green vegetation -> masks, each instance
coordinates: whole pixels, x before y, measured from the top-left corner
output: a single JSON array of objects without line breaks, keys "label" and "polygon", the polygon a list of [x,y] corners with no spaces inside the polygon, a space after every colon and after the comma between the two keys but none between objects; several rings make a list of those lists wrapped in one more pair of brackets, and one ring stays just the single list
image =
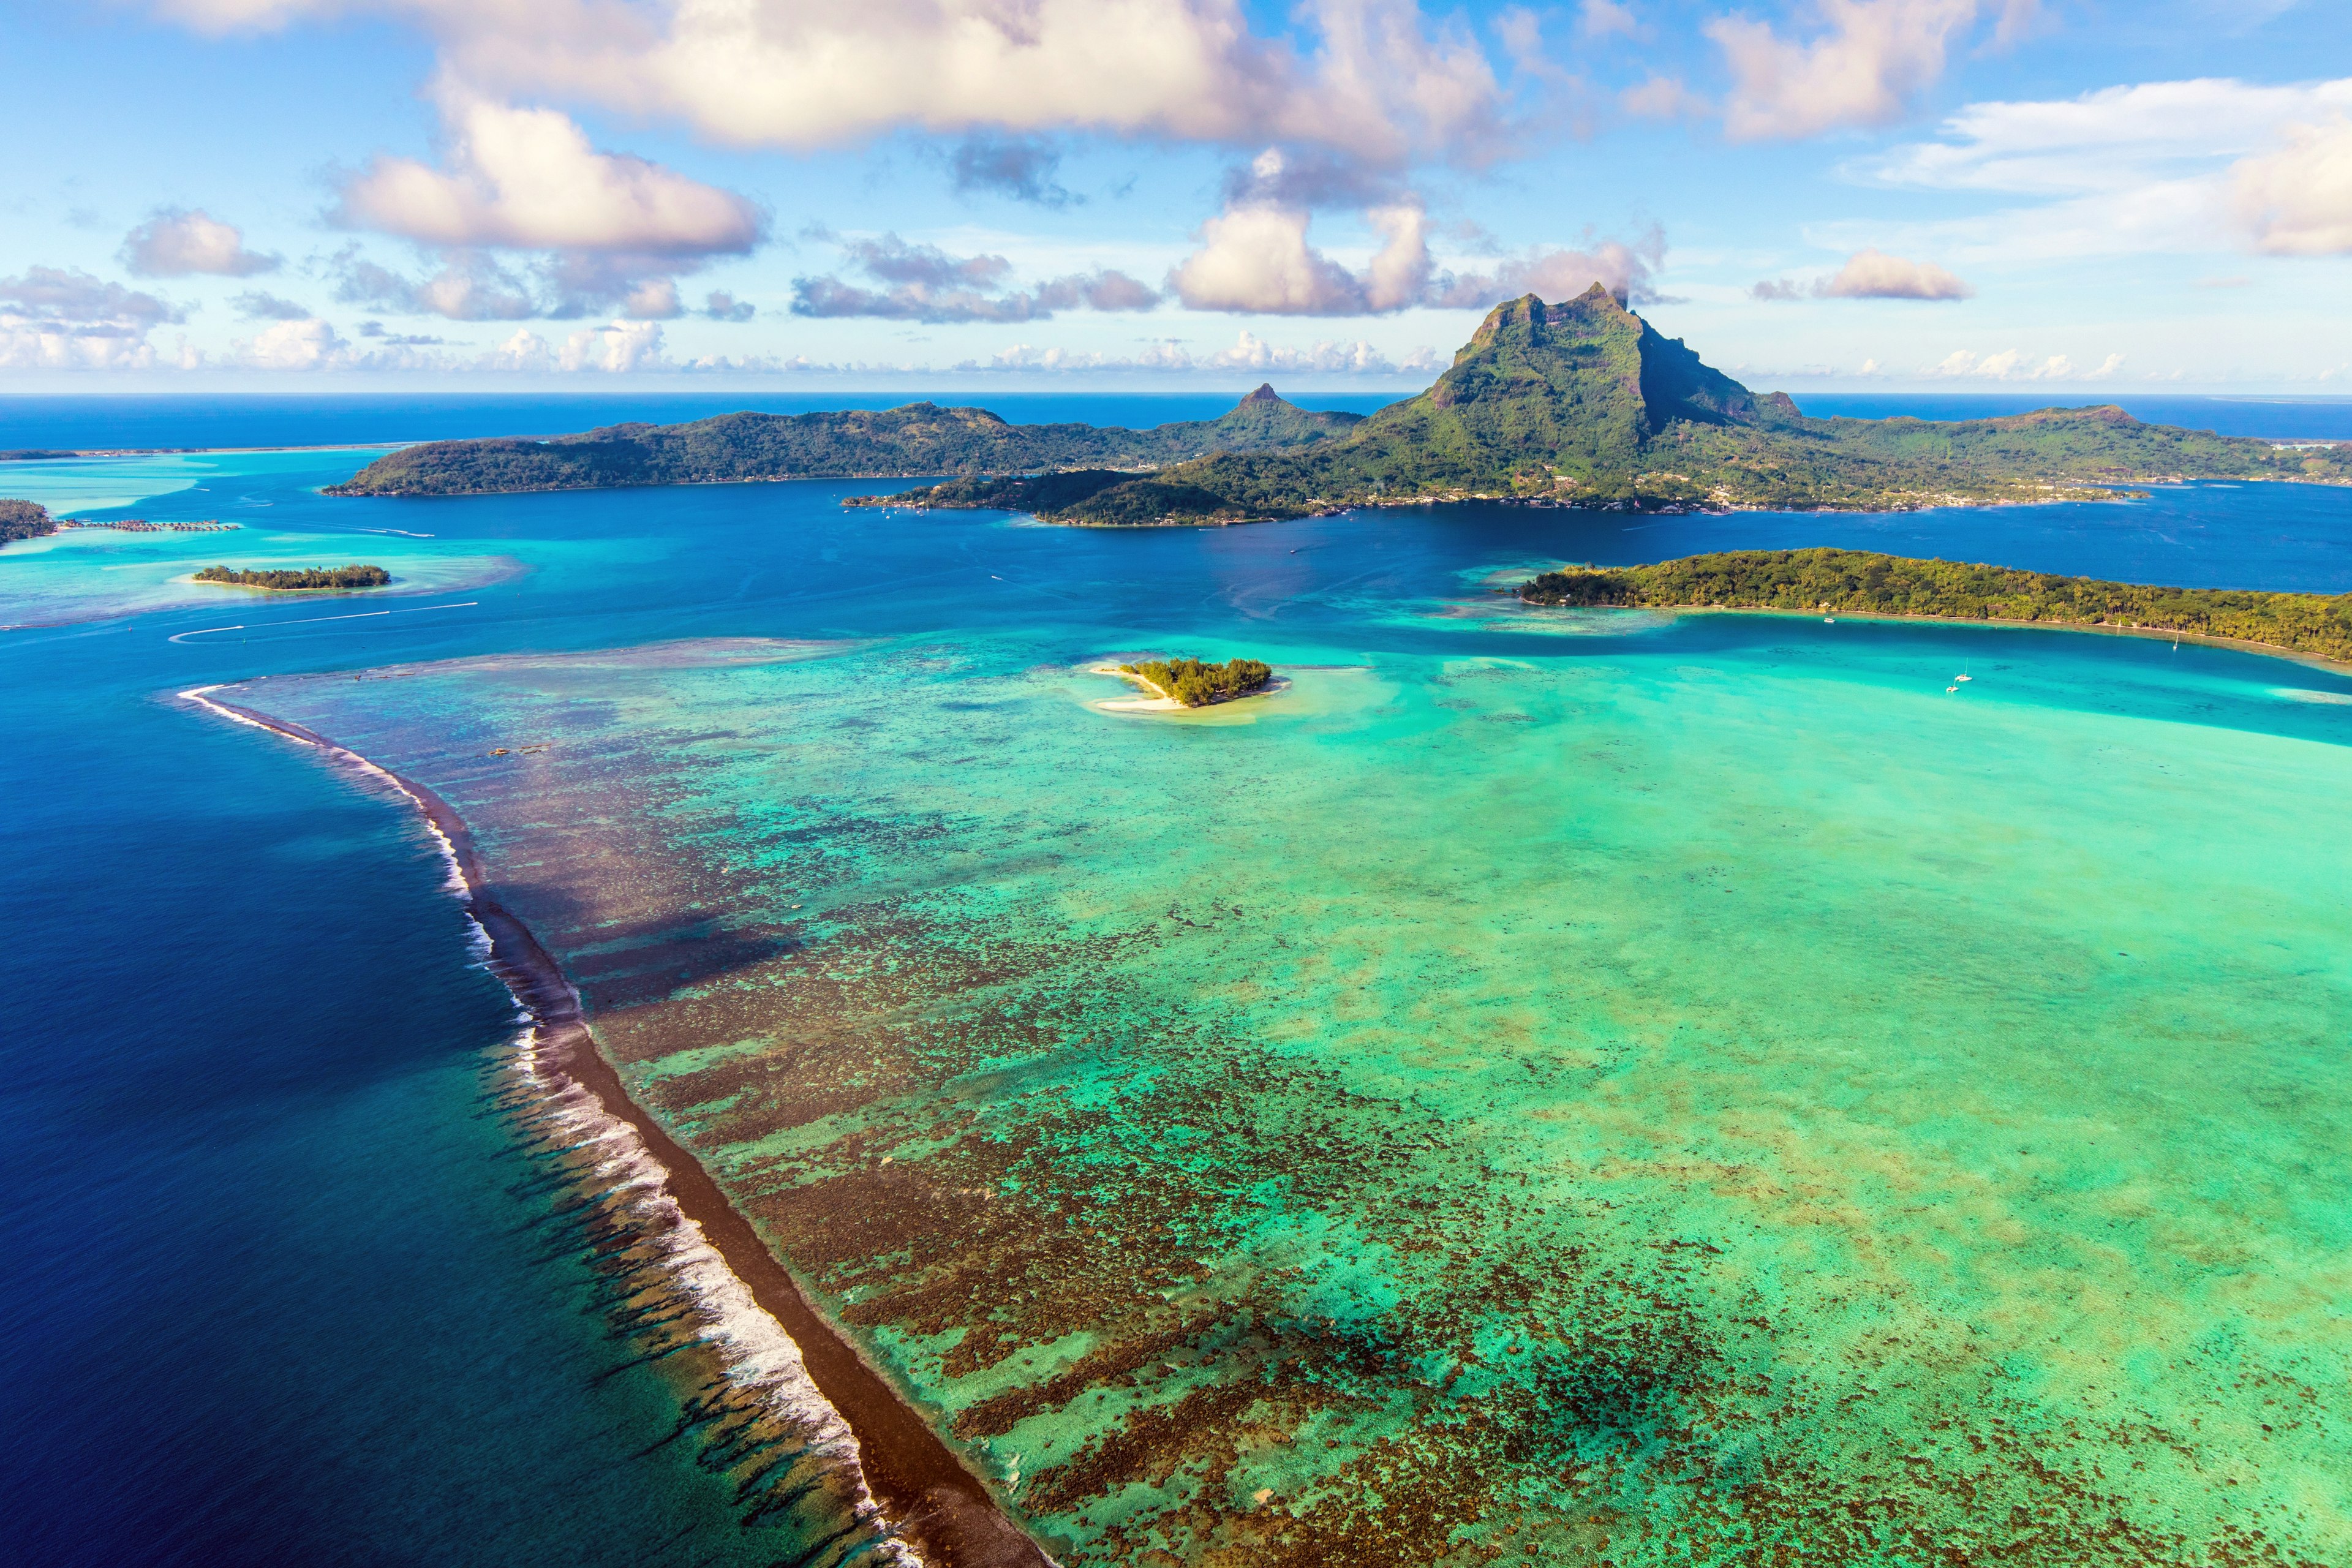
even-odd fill
[{"label": "green vegetation", "polygon": [[1529,604],[1591,606],[1759,608],[2127,627],[2247,641],[2352,662],[2352,596],[2149,586],[1835,549],[1722,552],[1632,567],[1576,569],[1544,574],[1519,587],[1518,595]]},{"label": "green vegetation", "polygon": [[26,500],[0,499],[0,544],[49,535],[57,531],[57,524],[44,506]]},{"label": "green vegetation", "polygon": [[1199,707],[1244,695],[1266,686],[1274,674],[1270,666],[1258,660],[1236,658],[1220,665],[1209,665],[1195,658],[1183,658],[1171,660],[1120,665],[1121,672],[1138,677],[1186,707]]},{"label": "green vegetation", "polygon": [[2141,423],[2119,408],[2053,409],[2009,418],[1950,423],[1808,418],[1785,394],[1759,397],[1649,326],[1598,286],[1576,300],[1551,305],[1532,295],[1497,306],[1429,391],[1381,410],[1341,437],[1288,451],[1213,456],[1144,476],[1093,485],[1084,495],[1037,507],[1015,479],[892,498],[919,504],[1013,507],[1064,522],[1213,521],[1297,516],[1352,506],[1483,498],[1539,500],[1615,510],[1734,508],[1897,510],[1957,503],[2026,502],[2104,496],[2105,486],[2196,477],[2352,482],[2352,447],[2298,448]]},{"label": "green vegetation", "polygon": [[919,403],[888,410],[780,416],[744,412],[675,426],[625,424],[545,441],[513,438],[426,443],[391,453],[325,493],[346,496],[457,495],[664,484],[767,480],[804,477],[878,478],[1090,468],[1148,468],[1220,452],[1276,451],[1317,443],[1354,426],[1361,416],[1299,410],[1263,385],[1218,420],[1175,423],[1140,431],[1072,424],[1014,426],[982,409]]},{"label": "green vegetation", "polygon": [[373,588],[390,584],[392,575],[380,565],[353,563],[331,568],[246,570],[221,565],[209,566],[194,574],[194,581],[278,591]]},{"label": "green vegetation", "polygon": [[1489,498],[1621,510],[1779,509],[1892,510],[2105,497],[2114,486],[2197,478],[2352,483],[2352,445],[2290,446],[2141,423],[2116,406],[2097,406],[1957,423],[1809,418],[1782,393],[1760,397],[1657,331],[1600,287],[1556,304],[1531,295],[1496,306],[1433,386],[1367,417],[1298,410],[1263,386],[1222,418],[1134,431],[1069,424],[1015,426],[983,410],[931,405],[785,416],[743,413],[668,427],[635,423],[545,441],[508,439],[431,443],[387,455],[329,494],[436,495],[811,477],[961,476],[946,484],[849,503],[1020,510],[1054,521],[1118,526],[1252,521],[1370,505]]}]

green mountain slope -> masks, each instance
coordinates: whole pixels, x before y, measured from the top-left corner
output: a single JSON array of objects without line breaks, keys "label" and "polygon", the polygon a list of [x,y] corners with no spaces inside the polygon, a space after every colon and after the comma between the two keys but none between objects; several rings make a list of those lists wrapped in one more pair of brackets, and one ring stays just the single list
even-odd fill
[{"label": "green mountain slope", "polygon": [[1220,419],[1130,430],[1067,424],[1016,426],[982,409],[918,404],[896,409],[786,416],[740,413],[679,426],[625,425],[546,441],[511,439],[431,443],[385,456],[331,494],[434,495],[809,477],[963,476],[946,484],[866,503],[1020,509],[1054,521],[1115,525],[1227,521],[1299,515],[1347,506],[1482,497],[1549,500],[1586,507],[1748,507],[1901,510],[1931,505],[2044,500],[2104,493],[2092,487],[2195,477],[2352,482],[2352,445],[2299,448],[2142,423],[2112,405],[1958,423],[1808,418],[1784,394],[1758,396],[1595,287],[1559,304],[1531,295],[1498,305],[1430,389],[1365,417],[1299,410],[1263,386]]},{"label": "green mountain slope", "polygon": [[1297,409],[1264,384],[1223,416],[1136,431],[1071,424],[1015,426],[985,410],[920,403],[882,411],[856,410],[793,416],[739,413],[674,426],[626,424],[548,440],[509,438],[426,443],[389,454],[327,493],[350,496],[451,495],[814,477],[891,477],[1013,472],[1095,466],[1135,469],[1175,463],[1217,452],[1264,452],[1297,448],[1346,433],[1361,416]]},{"label": "green mountain slope", "polygon": [[[1532,295],[1497,306],[1430,390],[1376,413],[1343,438],[1286,453],[1220,455],[1115,483],[1110,476],[1038,514],[1058,521],[1096,523],[1219,521],[1298,515],[1341,506],[1472,497],[1552,498],[1580,506],[1742,506],[1896,510],[1958,502],[2032,501],[2090,493],[2091,485],[2199,477],[2352,482],[2352,448],[2281,449],[2271,443],[2143,424],[2112,405],[1959,423],[1807,418],[1785,395],[1756,395],[1595,288],[1575,300],[1549,305]],[[900,503],[1034,508],[1018,479],[896,497]]]}]

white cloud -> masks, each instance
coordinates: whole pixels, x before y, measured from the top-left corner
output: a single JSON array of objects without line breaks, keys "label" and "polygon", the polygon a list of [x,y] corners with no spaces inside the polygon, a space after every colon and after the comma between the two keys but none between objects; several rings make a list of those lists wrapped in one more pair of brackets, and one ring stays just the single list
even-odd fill
[{"label": "white cloud", "polygon": [[545,339],[530,329],[520,329],[483,359],[483,368],[522,373],[542,373],[553,367],[554,355]]},{"label": "white cloud", "polygon": [[1276,346],[1244,330],[1239,332],[1234,346],[1211,355],[1206,363],[1217,368],[1261,371],[1312,372],[1321,374],[1389,374],[1401,368],[1367,341],[1341,342],[1320,340],[1303,348]]},{"label": "white cloud", "polygon": [[[1053,278],[1028,288],[1014,288],[1012,262],[997,254],[955,257],[932,245],[907,242],[894,233],[840,240],[845,269],[863,273],[879,288],[845,281],[838,273],[795,278],[793,314],[814,318],[860,317],[935,322],[1043,321],[1059,311],[1080,309],[1108,311],[1146,310],[1160,301],[1158,291],[1122,272],[1103,269]],[[709,313],[720,320],[719,295],[713,295]]]},{"label": "white cloud", "polygon": [[184,320],[184,312],[171,302],[76,269],[33,266],[18,276],[0,279],[0,367],[16,369],[106,369],[147,368],[156,362],[148,336],[156,326]]},{"label": "white cloud", "polygon": [[1631,8],[1613,0],[1584,0],[1580,13],[1580,30],[1587,39],[1597,40],[1617,34],[1632,37],[1639,30],[1639,21]]},{"label": "white cloud", "polygon": [[249,252],[238,227],[214,218],[202,210],[161,209],[126,236],[120,257],[133,277],[173,278],[202,274],[244,277],[277,269],[282,263],[280,257]]},{"label": "white cloud", "polygon": [[1814,290],[1820,297],[1840,299],[1891,299],[1926,300],[1956,300],[1974,297],[1974,288],[1941,266],[1889,255],[1869,247],[1854,253],[1837,273],[1821,282]]},{"label": "white cloud", "polygon": [[1940,190],[2011,193],[2032,200],[2009,210],[1893,231],[1904,243],[1989,260],[2168,252],[2199,254],[2251,247],[2296,254],[2325,252],[2332,218],[2352,201],[2352,184],[2329,183],[2342,168],[2338,126],[2352,109],[2352,79],[2272,87],[2220,78],[2114,87],[2066,100],[1974,103],[1946,121],[1940,139],[1904,145],[1847,171],[1873,183]]},{"label": "white cloud", "polygon": [[656,321],[615,321],[605,326],[573,331],[557,356],[558,366],[564,371],[598,371],[615,374],[670,368],[664,357],[663,329]]},{"label": "white cloud", "polygon": [[1399,203],[1367,212],[1365,221],[1385,237],[1381,247],[1360,274],[1333,260],[1307,243],[1308,211],[1271,202],[1244,201],[1207,220],[1201,231],[1201,247],[1176,268],[1171,285],[1187,309],[1276,314],[1350,315],[1392,310],[1421,302],[1431,277],[1426,216],[1416,204]]},{"label": "white cloud", "polygon": [[1854,171],[1881,183],[1910,186],[2062,195],[2112,190],[2207,169],[2219,160],[2256,153],[2274,143],[2284,126],[2352,110],[2352,79],[2284,86],[2263,86],[2229,79],[2203,79],[2111,87],[2066,100],[1977,102],[1944,121],[1941,140],[1903,145]]},{"label": "white cloud", "polygon": [[1233,346],[1197,356],[1181,341],[1165,340],[1150,343],[1133,356],[1118,356],[1016,342],[983,362],[964,362],[956,370],[1073,372],[1092,371],[1220,374],[1234,372],[1385,376],[1412,373],[1433,373],[1443,365],[1433,348],[1418,346],[1399,362],[1366,341],[1319,340],[1306,345],[1278,345],[1243,329]]},{"label": "white cloud", "polygon": [[1921,374],[1937,379],[1976,379],[2009,382],[2099,381],[2113,377],[2124,363],[2125,355],[2110,353],[2099,366],[2086,373],[2078,371],[2068,355],[2053,355],[2036,362],[2014,348],[1982,356],[1968,350],[1956,350],[1937,364],[1924,368]]},{"label": "white cloud", "polygon": [[1620,91],[1617,101],[1622,111],[1634,118],[1665,120],[1694,118],[1709,112],[1713,106],[1704,98],[1691,90],[1680,79],[1654,74],[1642,82]]},{"label": "white cloud", "polygon": [[1494,153],[1507,131],[1504,99],[1485,55],[1460,27],[1428,24],[1412,0],[1303,0],[1294,37],[1259,36],[1239,0],[930,0],[818,5],[801,0],[681,0],[661,6],[540,0],[161,0],[163,10],[206,29],[278,26],[298,18],[365,10],[402,12],[436,36],[445,65],[466,81],[514,93],[593,101],[626,113],[676,116],[722,142],[807,149],[857,141],[908,126],[936,132],[1093,131],[1232,145],[1279,141],[1336,148],[1378,162],[1436,155],[1475,161]]},{"label": "white cloud", "polygon": [[[1972,28],[1988,7],[1987,0],[1816,0],[1825,30],[1806,42],[1785,38],[1769,24],[1742,16],[1719,17],[1703,29],[1723,50],[1736,84],[1725,109],[1726,132],[1735,141],[1801,138],[1841,127],[1885,125],[1904,116],[1916,95],[1941,77],[1954,38]],[[2003,32],[2032,7],[2012,0],[2002,11]]]},{"label": "white cloud", "polygon": [[1655,226],[1632,242],[1587,237],[1583,247],[1536,247],[1501,260],[1488,271],[1443,274],[1431,287],[1429,302],[1438,306],[1482,310],[1504,299],[1535,293],[1549,300],[1565,300],[1584,293],[1597,282],[1625,302],[1640,303],[1655,299],[1653,273],[1663,262],[1666,247],[1663,230]]},{"label": "white cloud", "polygon": [[2233,210],[2259,249],[2274,254],[2305,256],[2352,254],[2352,121],[2340,114],[2326,124],[2290,124],[2283,128],[2284,145],[2277,151],[2242,159],[2230,172]]},{"label": "white cloud", "polygon": [[350,347],[328,322],[314,318],[277,321],[248,342],[239,344],[234,357],[241,363],[253,368],[274,370],[316,370],[329,367],[349,354]]},{"label": "white cloud", "polygon": [[[552,346],[538,331],[523,328],[473,362],[476,369],[513,374],[672,372],[681,368],[665,356],[664,330],[657,321],[616,320],[606,324],[572,331],[561,346]],[[705,362],[706,368],[755,368],[729,363]]]},{"label": "white cloud", "polygon": [[[1310,214],[1304,205],[1245,195],[1202,226],[1200,247],[1171,274],[1171,287],[1187,309],[1245,313],[1341,316],[1382,313],[1416,307],[1483,310],[1500,300],[1532,292],[1555,300],[1572,299],[1599,281],[1618,296],[1637,302],[1653,297],[1652,272],[1664,259],[1664,239],[1659,229],[1630,243],[1588,238],[1585,247],[1538,246],[1461,272],[1438,268],[1430,249],[1431,224],[1418,198],[1408,196],[1369,208],[1362,218],[1382,241],[1365,266],[1353,269],[1316,248],[1307,237]],[[1259,161],[1259,189],[1275,184],[1265,168],[1272,153]]]},{"label": "white cloud", "polygon": [[507,107],[450,89],[442,97],[447,132],[445,170],[406,159],[380,157],[342,188],[340,220],[435,246],[598,251],[645,257],[699,257],[749,252],[763,238],[764,218],[748,200],[638,158],[597,151],[581,128],[559,110]]}]

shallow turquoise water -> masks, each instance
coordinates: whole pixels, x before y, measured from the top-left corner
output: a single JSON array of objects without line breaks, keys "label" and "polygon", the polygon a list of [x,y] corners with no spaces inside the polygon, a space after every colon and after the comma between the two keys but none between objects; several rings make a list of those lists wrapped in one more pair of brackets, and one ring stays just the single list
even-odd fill
[{"label": "shallow turquoise water", "polygon": [[[2230,1561],[2226,1528],[2322,1563],[2347,1552],[2342,1110],[2351,1008],[2342,904],[2352,681],[2273,658],[2083,635],[1743,617],[1579,618],[1503,607],[1484,585],[1506,567],[1740,543],[1928,537],[1937,553],[2077,568],[2105,552],[2283,586],[2330,586],[2348,509],[2330,492],[2185,491],[2152,506],[1905,518],[1615,520],[1470,508],[1225,532],[1118,536],[835,511],[822,485],[365,507],[302,497],[317,457],[258,480],[274,561],[344,553],[352,518],[408,531],[365,542],[435,613],[345,621],[273,602],[232,635],[170,578],[236,535],[26,557],[40,604],[104,619],[11,637],[26,681],[58,693],[54,747],[89,743],[63,692],[138,711],[142,754],[241,755],[240,780],[305,773],[299,756],[151,705],[168,688],[275,672],[246,694],[433,783],[477,821],[513,900],[571,963],[633,1079],[1071,1561],[1349,1550],[1379,1489],[1455,1544],[1529,1546],[1550,1561],[1746,1561],[1778,1541],[1830,1562],[1916,1562],[2026,1510],[2025,1561]],[[1102,713],[1089,659],[1146,650],[1265,656],[1294,677],[1281,698],[1177,721]],[[815,640],[787,661],[484,658],[746,636]],[[420,844],[386,920],[416,921],[439,875]],[[287,1125],[327,1142],[357,1100],[332,1094]],[[287,681],[295,671],[394,667],[401,680]],[[110,609],[75,562],[139,580]],[[218,809],[162,790],[141,813]],[[386,1159],[354,1151],[354,1191]]]}]

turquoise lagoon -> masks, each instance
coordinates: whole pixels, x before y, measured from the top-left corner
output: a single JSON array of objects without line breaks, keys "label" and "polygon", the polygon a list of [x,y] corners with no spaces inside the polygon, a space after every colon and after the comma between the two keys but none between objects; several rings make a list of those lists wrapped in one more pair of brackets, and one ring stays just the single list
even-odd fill
[{"label": "turquoise lagoon", "polygon": [[[2352,679],[2278,658],[2095,635],[1783,617],[1527,612],[1493,591],[1532,565],[1825,542],[2117,575],[2342,591],[2352,506],[2332,492],[2197,488],[2125,505],[1907,517],[1632,520],[1513,509],[1432,509],[1248,530],[1110,535],[982,516],[843,514],[824,484],[433,503],[328,503],[292,468],[268,484],[274,562],[342,554],[355,526],[425,614],[348,620],[276,601],[226,633],[170,577],[236,536],[138,542],[142,597],[107,606],[49,551],[41,594],[85,620],[11,637],[27,679],[136,689],[173,743],[355,790],[285,742],[162,705],[194,684],[319,731],[440,792],[473,826],[498,887],[580,985],[600,1045],[826,1306],[1064,1563],[2335,1563],[2352,1553],[2347,1210]],[[1143,651],[1265,657],[1292,679],[1279,696],[1180,718],[1118,714],[1089,662]],[[442,873],[411,826],[407,842],[411,905]]]}]

